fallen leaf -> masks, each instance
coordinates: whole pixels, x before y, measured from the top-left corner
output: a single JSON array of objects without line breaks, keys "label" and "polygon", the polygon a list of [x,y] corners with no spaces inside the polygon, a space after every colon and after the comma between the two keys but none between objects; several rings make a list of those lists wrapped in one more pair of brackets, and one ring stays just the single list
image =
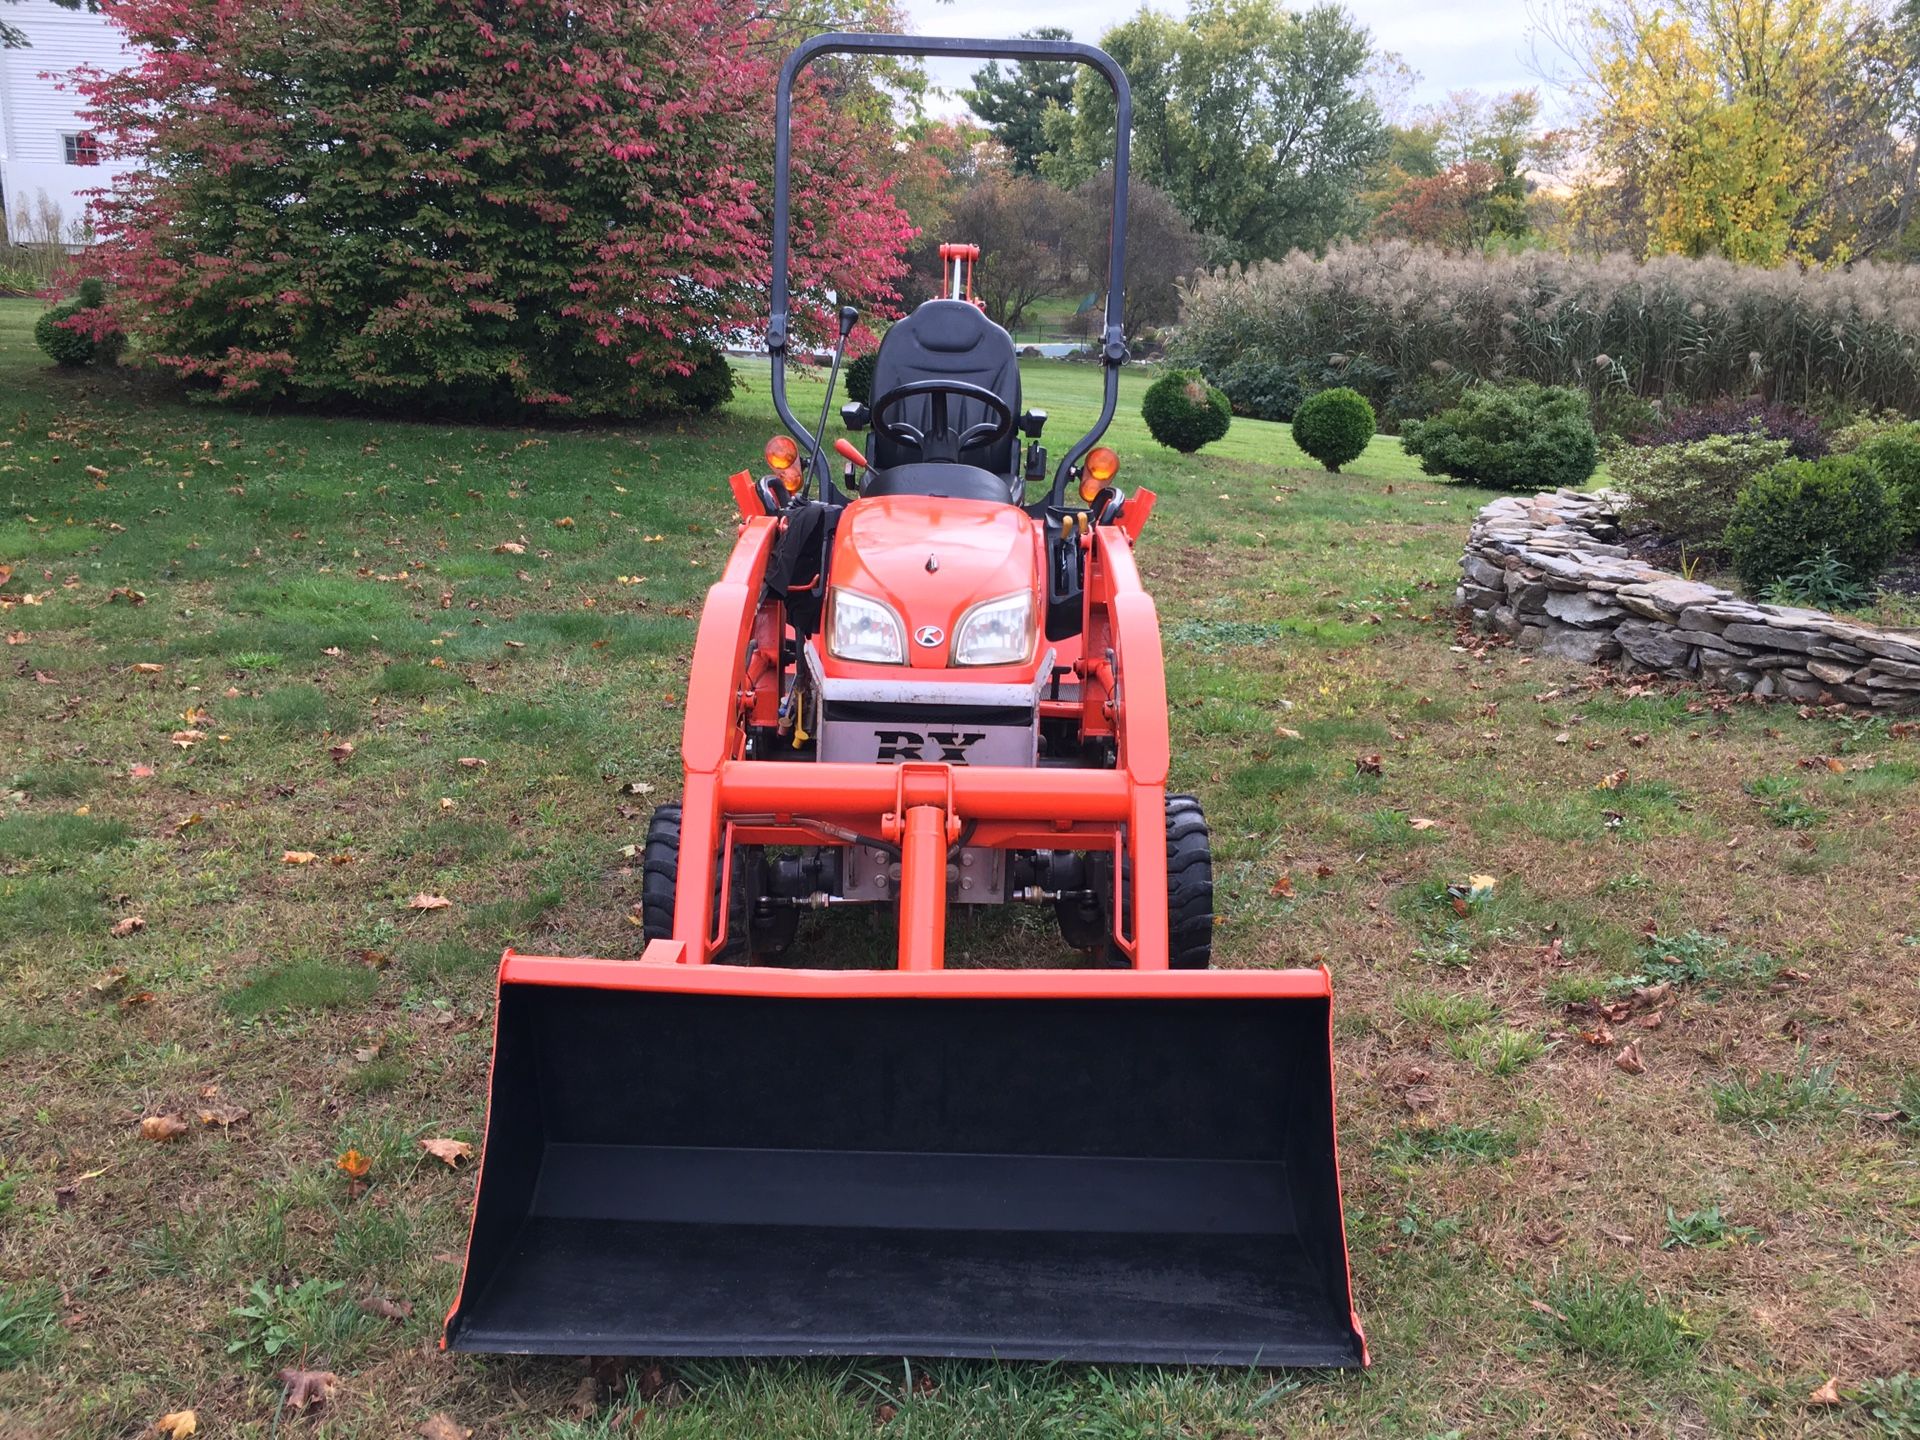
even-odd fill
[{"label": "fallen leaf", "polygon": [[140,1123],[140,1134],[143,1139],[159,1142],[169,1142],[187,1134],[190,1128],[180,1116],[171,1113],[144,1117]]},{"label": "fallen leaf", "polygon": [[129,769],[129,777],[133,779],[140,779],[151,778],[156,772],[152,767],[142,763],[136,763]]},{"label": "fallen leaf", "polygon": [[571,516],[564,516],[553,522],[557,528],[574,528],[575,522]]},{"label": "fallen leaf", "polygon": [[525,544],[514,541],[504,541],[493,547],[493,553],[499,554],[518,555],[524,554],[527,548]]},{"label": "fallen leaf", "polygon": [[1824,762],[1827,769],[1834,774],[1846,774],[1848,769],[1846,764],[1836,757],[1828,756]]},{"label": "fallen leaf", "polygon": [[447,1138],[426,1138],[418,1143],[425,1152],[441,1160],[450,1167],[457,1167],[463,1162],[472,1158],[473,1148],[471,1143]]},{"label": "fallen leaf", "polygon": [[322,1408],[330,1401],[333,1388],[339,1381],[334,1372],[301,1370],[290,1368],[279,1372],[277,1377],[285,1388],[284,1404],[297,1411],[304,1412],[310,1407]]},{"label": "fallen leaf", "polygon": [[314,851],[288,850],[282,853],[281,863],[285,865],[299,866],[312,864],[320,858]]},{"label": "fallen leaf", "polygon": [[1287,740],[1299,740],[1303,738],[1302,732],[1285,726],[1274,726],[1274,733],[1277,737]]},{"label": "fallen leaf", "polygon": [[371,1295],[360,1299],[359,1307],[364,1313],[397,1322],[410,1318],[414,1310],[412,1302],[401,1300],[397,1301],[378,1295]]},{"label": "fallen leaf", "polygon": [[351,742],[341,742],[329,748],[329,756],[337,764],[343,763],[353,755],[355,748]]},{"label": "fallen leaf", "polygon": [[419,911],[432,911],[450,907],[452,902],[446,897],[424,893],[419,893],[410,898],[407,903],[406,908]]},{"label": "fallen leaf", "polygon": [[193,812],[175,823],[172,828],[173,834],[179,834],[193,827],[204,823],[204,816],[199,812]]},{"label": "fallen leaf", "polygon": [[136,673],[149,674],[157,674],[164,673],[165,665],[154,662],[137,662],[131,667]]},{"label": "fallen leaf", "polygon": [[434,1415],[420,1425],[417,1433],[424,1440],[469,1440],[475,1432],[461,1426],[443,1411]]},{"label": "fallen leaf", "polygon": [[108,933],[114,938],[125,938],[146,929],[146,923],[140,914],[126,917],[112,925]]},{"label": "fallen leaf", "polygon": [[1417,1112],[1429,1110],[1439,1103],[1441,1097],[1438,1090],[1429,1086],[1415,1086],[1404,1091],[1401,1098],[1408,1109]]},{"label": "fallen leaf", "polygon": [[570,1418],[577,1420],[589,1420],[599,1411],[600,1385],[597,1377],[590,1374],[581,1379],[575,1390],[562,1407],[564,1413]]},{"label": "fallen leaf", "polygon": [[1469,899],[1476,899],[1492,893],[1497,887],[1497,877],[1485,874],[1473,874],[1468,877]]},{"label": "fallen leaf", "polygon": [[1383,772],[1382,758],[1378,753],[1356,756],[1354,760],[1355,772],[1359,775],[1382,776]]},{"label": "fallen leaf", "polygon": [[1609,774],[1594,784],[1593,788],[1597,791],[1609,791],[1616,790],[1628,777],[1629,771],[1624,767]]},{"label": "fallen leaf", "polygon": [[1441,822],[1425,817],[1410,817],[1407,823],[1410,828],[1417,831],[1424,831],[1437,828]]},{"label": "fallen leaf", "polygon": [[31,637],[27,631],[13,631],[6,634],[6,643],[10,646],[17,646],[29,643]]},{"label": "fallen leaf", "polygon": [[119,1001],[119,1008],[123,1011],[128,1011],[141,1006],[152,1003],[155,998],[153,992],[146,990],[141,990],[125,996]]},{"label": "fallen leaf", "polygon": [[1270,895],[1291,900],[1295,893],[1290,873],[1284,872],[1273,881],[1270,890]]},{"label": "fallen leaf", "polygon": [[136,607],[144,605],[148,598],[142,593],[127,587],[117,587],[109,591],[108,600],[110,604],[118,599]]},{"label": "fallen leaf", "polygon": [[154,1424],[152,1428],[155,1434],[169,1437],[173,1440],[185,1440],[197,1433],[197,1416],[194,1410],[188,1409],[162,1415]]},{"label": "fallen leaf", "polygon": [[483,758],[468,756],[458,757],[457,764],[463,768],[472,769],[488,769],[488,762]]},{"label": "fallen leaf", "polygon": [[1630,1042],[1615,1055],[1614,1064],[1616,1068],[1630,1075],[1639,1075],[1645,1073],[1646,1066],[1642,1058],[1637,1042]]},{"label": "fallen leaf", "polygon": [[195,744],[206,738],[203,731],[196,729],[182,729],[172,733],[170,737],[172,743],[183,749],[191,748]]},{"label": "fallen leaf", "polygon": [[102,975],[89,983],[89,989],[96,993],[104,995],[118,988],[127,978],[127,972],[123,970],[113,970]]},{"label": "fallen leaf", "polygon": [[1837,1376],[1829,1376],[1826,1381],[1807,1395],[1807,1403],[1816,1406],[1829,1406],[1841,1404],[1842,1400],[1838,1387]]},{"label": "fallen leaf", "polygon": [[339,658],[343,657],[345,653],[342,648],[336,646],[324,648],[320,653],[325,656],[332,658]]},{"label": "fallen leaf", "polygon": [[1579,1038],[1586,1044],[1595,1048],[1609,1048],[1613,1045],[1615,1037],[1612,1031],[1604,1024],[1600,1024],[1591,1030],[1579,1030]]},{"label": "fallen leaf", "polygon": [[225,1129],[244,1122],[250,1118],[250,1111],[243,1107],[235,1106],[215,1106],[199,1110],[197,1119],[203,1128],[218,1128]]},{"label": "fallen leaf", "polygon": [[371,1169],[371,1159],[351,1147],[336,1159],[336,1168],[356,1181],[366,1176]]}]

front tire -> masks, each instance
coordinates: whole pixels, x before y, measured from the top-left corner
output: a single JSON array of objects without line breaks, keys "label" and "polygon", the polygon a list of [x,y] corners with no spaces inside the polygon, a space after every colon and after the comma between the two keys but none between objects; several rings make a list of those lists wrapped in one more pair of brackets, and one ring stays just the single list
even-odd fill
[{"label": "front tire", "polygon": [[[1166,796],[1169,967],[1175,969],[1204,969],[1210,966],[1213,923],[1213,886],[1209,830],[1199,801],[1195,796],[1180,794]],[[1055,902],[1063,939],[1072,947],[1100,958],[1107,965],[1125,969],[1129,962],[1108,933],[1112,913],[1111,860],[1103,855],[1087,856],[1094,894],[1091,900]],[[1130,904],[1131,866],[1122,864],[1122,904]]]},{"label": "front tire", "polygon": [[[760,914],[759,893],[765,862],[758,848],[744,848],[735,851],[729,906],[727,939],[718,958],[733,961],[745,957],[778,957],[790,947],[798,924],[798,914],[790,909]],[[658,805],[649,819],[642,866],[642,935],[646,941],[671,938],[674,930],[682,808],[677,802]],[[720,887],[716,877],[714,900],[717,905]]]}]

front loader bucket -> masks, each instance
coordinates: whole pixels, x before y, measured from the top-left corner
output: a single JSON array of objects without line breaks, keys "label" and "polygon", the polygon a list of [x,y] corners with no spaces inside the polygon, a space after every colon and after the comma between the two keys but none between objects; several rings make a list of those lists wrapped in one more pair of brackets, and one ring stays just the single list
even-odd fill
[{"label": "front loader bucket", "polygon": [[1324,972],[802,971],[509,956],[503,961],[486,1147],[466,1271],[445,1332],[454,1350],[613,1355],[920,1355],[1279,1366],[1365,1365],[1366,1347],[1353,1311],[1336,1172],[1329,1032],[1331,996]]}]

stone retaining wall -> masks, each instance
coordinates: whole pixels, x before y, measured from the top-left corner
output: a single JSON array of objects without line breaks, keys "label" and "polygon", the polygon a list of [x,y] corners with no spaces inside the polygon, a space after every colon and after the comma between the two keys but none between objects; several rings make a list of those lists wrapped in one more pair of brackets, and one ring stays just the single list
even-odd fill
[{"label": "stone retaining wall", "polygon": [[1920,634],[1876,629],[1808,609],[1750,602],[1726,590],[1686,579],[1636,560],[1620,542],[1616,494],[1562,491],[1530,497],[1504,497],[1484,507],[1472,527],[1463,558],[1456,607],[1471,614],[1477,627],[1501,633],[1540,654],[1590,664],[1604,661],[1721,688],[1820,703],[1840,702],[1885,708],[1920,708]]}]

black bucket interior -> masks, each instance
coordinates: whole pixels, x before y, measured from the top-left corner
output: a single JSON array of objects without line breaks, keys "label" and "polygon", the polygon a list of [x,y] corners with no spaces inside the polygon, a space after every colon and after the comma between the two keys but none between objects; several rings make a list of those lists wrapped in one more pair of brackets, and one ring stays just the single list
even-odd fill
[{"label": "black bucket interior", "polygon": [[448,1336],[456,1350],[616,1355],[917,1355],[1349,1367],[1362,1361],[1351,1310],[1335,1172],[1327,1000],[776,998],[503,986],[482,1187],[464,1287]]}]

